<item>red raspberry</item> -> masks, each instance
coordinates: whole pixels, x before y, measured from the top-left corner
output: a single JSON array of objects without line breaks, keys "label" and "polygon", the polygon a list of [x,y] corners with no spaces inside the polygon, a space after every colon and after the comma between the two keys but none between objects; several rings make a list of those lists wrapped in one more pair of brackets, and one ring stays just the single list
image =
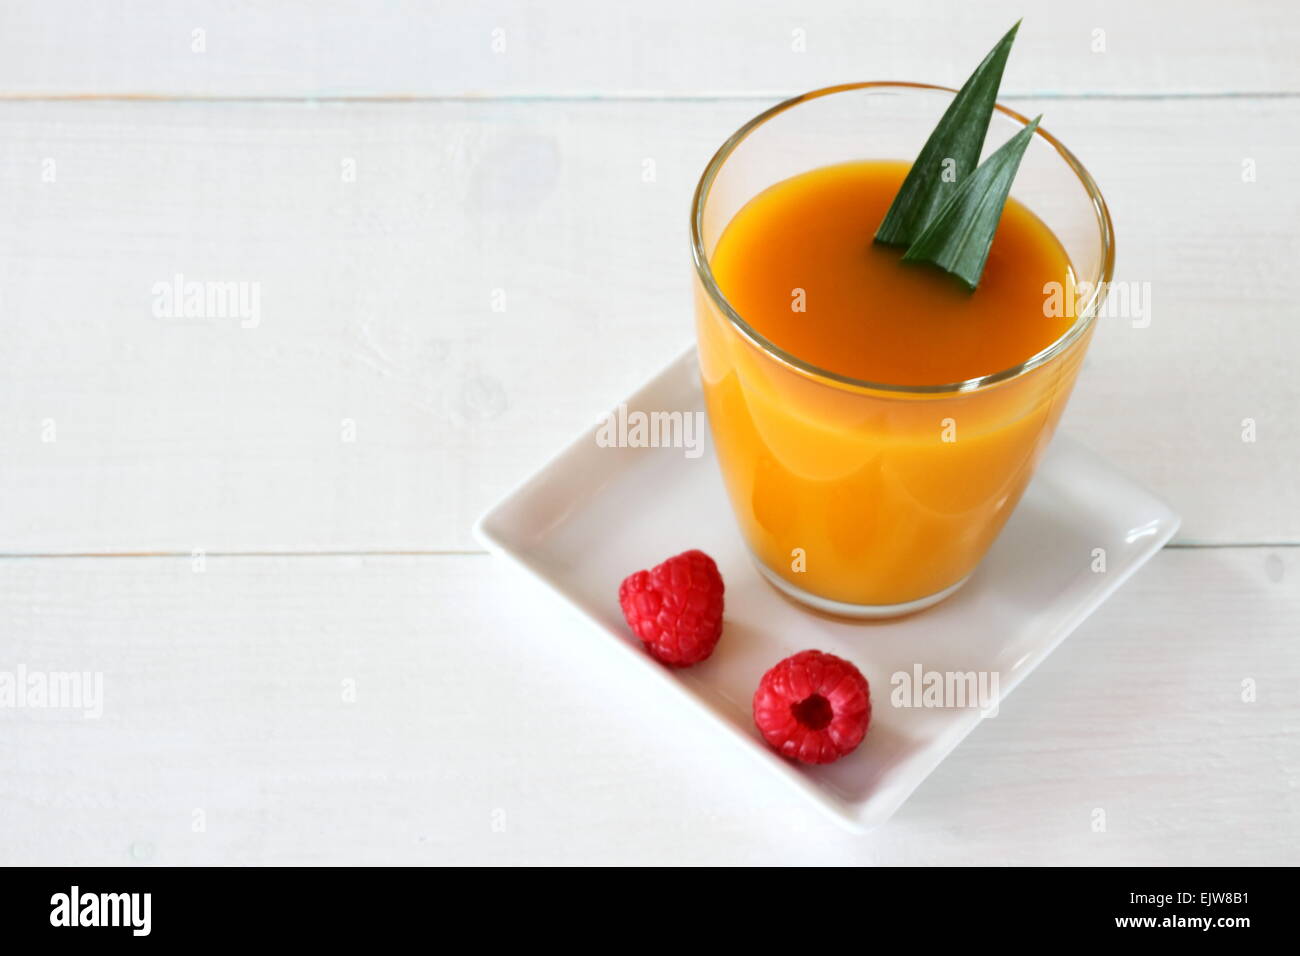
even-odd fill
[{"label": "red raspberry", "polygon": [[754,721],[768,743],[783,755],[809,764],[829,764],[857,749],[866,732],[872,716],[868,682],[853,664],[836,656],[816,650],[806,650],[781,661],[764,675],[753,699]]},{"label": "red raspberry", "polygon": [[619,602],[628,624],[653,657],[669,666],[682,667],[698,663],[711,655],[721,635],[724,585],[714,560],[700,550],[690,550],[667,560],[648,571],[638,571],[626,578],[619,588]]}]

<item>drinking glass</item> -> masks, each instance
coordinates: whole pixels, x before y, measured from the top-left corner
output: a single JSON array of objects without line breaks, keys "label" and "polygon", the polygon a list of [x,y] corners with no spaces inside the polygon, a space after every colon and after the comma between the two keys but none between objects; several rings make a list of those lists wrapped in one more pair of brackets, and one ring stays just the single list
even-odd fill
[{"label": "drinking glass", "polygon": [[[779,104],[749,121],[725,142],[707,166],[695,191],[691,220],[699,365],[718,460],[740,531],[764,576],[789,595],[819,610],[855,617],[886,617],[921,610],[956,592],[988,551],[1021,497],[1066,405],[1112,276],[1115,254],[1109,212],[1093,178],[1063,144],[1039,127],[1023,159],[1011,192],[1054,232],[1069,256],[1077,283],[1076,320],[1058,340],[1018,365],[971,380],[935,385],[904,385],[858,380],[821,369],[763,337],[727,300],[711,273],[710,257],[722,232],[742,205],[779,181],[822,166],[863,159],[915,158],[956,92],[948,88],[906,83],[859,83],[817,90]],[[998,105],[986,139],[986,155],[1027,124],[1025,116]]]}]

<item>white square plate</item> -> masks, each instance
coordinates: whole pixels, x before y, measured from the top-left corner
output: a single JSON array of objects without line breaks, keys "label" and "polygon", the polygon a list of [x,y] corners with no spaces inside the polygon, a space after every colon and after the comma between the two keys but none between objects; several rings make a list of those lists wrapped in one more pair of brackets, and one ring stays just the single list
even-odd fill
[{"label": "white square plate", "polygon": [[[599,447],[594,426],[482,517],[474,530],[483,542],[545,583],[591,620],[593,635],[622,644],[627,662],[699,709],[706,722],[730,734],[772,771],[796,787],[851,829],[864,830],[885,821],[981,718],[979,707],[903,707],[891,705],[892,675],[935,672],[997,675],[997,699],[1004,697],[1128,577],[1164,545],[1178,529],[1179,518],[1168,506],[1087,450],[1058,435],[1001,537],[964,587],[944,603],[911,617],[876,623],[853,623],[809,612],[783,596],[761,577],[739,535],[707,434],[702,455],[689,459],[683,449]],[[858,750],[830,766],[810,767],[789,762],[768,749],[751,720],[751,697],[763,673],[784,657],[811,647],[854,661],[872,685],[872,726]],[[723,636],[711,659],[688,669],[670,671],[650,658],[623,621],[616,594],[623,577],[690,548],[701,548],[716,560],[726,586]],[[693,348],[625,402],[629,411],[701,411],[703,400]],[[1105,571],[1093,571],[1098,547],[1105,550]]]}]

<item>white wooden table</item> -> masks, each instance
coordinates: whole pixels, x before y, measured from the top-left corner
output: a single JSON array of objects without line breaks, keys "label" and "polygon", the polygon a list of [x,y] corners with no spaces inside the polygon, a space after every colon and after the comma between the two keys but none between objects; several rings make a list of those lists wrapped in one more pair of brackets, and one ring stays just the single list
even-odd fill
[{"label": "white wooden table", "polygon": [[[67,0],[13,0],[0,18],[0,670],[103,672],[103,718],[30,708],[0,709],[0,862],[85,864],[272,863],[1300,863],[1300,320],[1294,267],[1300,256],[1300,8],[1287,0],[1058,3],[664,1],[622,9],[603,3],[342,3],[88,5]],[[740,122],[786,93],[859,78],[955,82],[1019,15],[1026,15],[1003,91],[1076,149],[1104,187],[1117,223],[1120,277],[1153,283],[1152,325],[1103,325],[1064,427],[1167,497],[1185,516],[1180,537],[1088,622],[923,785],[890,825],[865,838],[848,835],[683,715],[644,716],[659,698],[589,655],[570,618],[479,550],[468,529],[480,510],[679,351],[691,334],[685,219],[690,192],[707,156]],[[179,273],[192,280],[258,283],[260,320],[157,318],[152,289]]]}]

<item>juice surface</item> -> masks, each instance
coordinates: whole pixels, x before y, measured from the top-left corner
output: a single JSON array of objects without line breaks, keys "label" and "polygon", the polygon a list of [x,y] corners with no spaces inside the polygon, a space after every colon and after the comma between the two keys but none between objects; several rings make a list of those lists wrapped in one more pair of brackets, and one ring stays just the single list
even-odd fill
[{"label": "juice surface", "polygon": [[717,243],[711,263],[719,288],[744,319],[780,348],[822,369],[858,379],[894,385],[939,385],[963,381],[1011,368],[1046,348],[1069,329],[1073,316],[1045,316],[1044,283],[1054,281],[1073,292],[1073,276],[1067,254],[1051,231],[1024,204],[1008,199],[980,284],[973,293],[935,266],[899,263],[903,250],[871,241],[910,166],[906,162],[862,161],[825,167],[785,180],[760,194],[737,213]]},{"label": "juice surface", "polygon": [[[718,460],[744,539],[761,565],[803,593],[854,607],[893,608],[941,593],[969,576],[992,544],[1021,497],[1061,415],[1091,335],[1084,335],[1041,366],[1003,382],[972,390],[917,394],[852,387],[793,370],[742,335],[697,282],[697,322],[700,369]],[[716,246],[710,264],[724,295],[761,334],[806,363],[853,378],[889,385],[949,384],[1012,368],[1049,346],[1068,330],[1073,318],[1045,316],[1045,283],[1059,282],[1073,295],[1068,255],[1043,222],[1015,200],[1007,204],[980,287],[973,293],[934,266],[899,263],[900,249],[873,245],[872,238],[908,167],[904,162],[859,162],[818,169],[775,185],[737,212]],[[803,290],[806,311],[797,311],[797,290]]]}]

